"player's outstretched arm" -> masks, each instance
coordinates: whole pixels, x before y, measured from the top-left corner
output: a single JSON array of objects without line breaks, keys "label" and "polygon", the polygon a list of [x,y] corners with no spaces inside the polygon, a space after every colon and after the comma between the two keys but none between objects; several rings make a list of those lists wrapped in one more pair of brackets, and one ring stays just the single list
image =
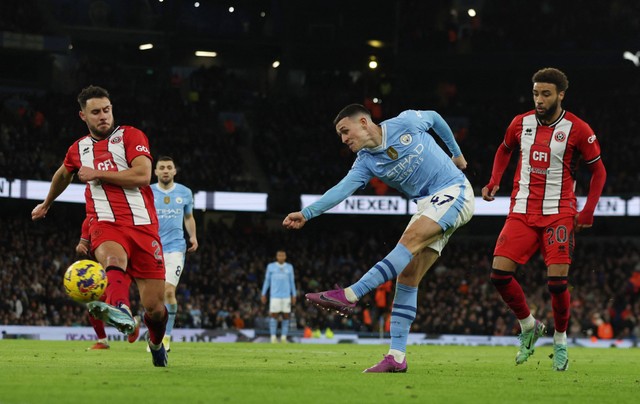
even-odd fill
[{"label": "player's outstretched arm", "polygon": [[511,156],[512,151],[508,148],[504,142],[497,148],[494,160],[491,178],[486,186],[482,190],[482,198],[486,201],[492,201],[495,199],[495,195],[499,189],[499,185],[503,174],[507,167]]},{"label": "player's outstretched arm", "polygon": [[80,257],[88,257],[89,255],[89,251],[90,245],[88,241],[81,238],[75,248],[76,254]]},{"label": "player's outstretched arm", "polygon": [[187,250],[187,252],[191,253],[196,251],[198,249],[198,245],[199,245],[196,237],[195,236],[189,238],[190,246]]},{"label": "player's outstretched arm", "polygon": [[198,243],[196,235],[196,223],[193,214],[185,214],[184,219],[184,224],[186,229],[189,236],[189,240],[190,246],[186,251],[191,253],[196,251],[198,247]]},{"label": "player's outstretched arm", "polygon": [[304,226],[307,221],[303,215],[300,211],[296,212],[293,212],[287,215],[283,221],[283,226],[288,229],[300,229]]},{"label": "player's outstretched arm", "polygon": [[465,170],[467,167],[467,162],[463,155],[462,154],[456,157],[452,157],[452,160],[457,167],[461,170]]},{"label": "player's outstretched arm", "polygon": [[487,201],[491,201],[495,200],[495,195],[499,189],[500,187],[496,185],[488,184],[488,185],[482,188],[482,196],[483,200]]},{"label": "player's outstretched arm", "polygon": [[73,179],[73,174],[68,171],[64,165],[61,165],[53,176],[48,194],[44,201],[36,206],[31,212],[32,220],[39,220],[45,217],[51,205],[60,194],[66,189]]},{"label": "player's outstretched arm", "polygon": [[79,241],[75,248],[77,255],[81,257],[89,257],[90,249],[90,235],[89,230],[90,220],[89,216],[86,216],[82,224],[81,229],[81,236]]},{"label": "player's outstretched arm", "polygon": [[579,232],[585,229],[592,227],[594,212],[606,181],[606,170],[601,159],[587,166],[591,172],[592,175],[590,183],[589,191],[585,205],[581,211],[575,216],[575,231]]}]

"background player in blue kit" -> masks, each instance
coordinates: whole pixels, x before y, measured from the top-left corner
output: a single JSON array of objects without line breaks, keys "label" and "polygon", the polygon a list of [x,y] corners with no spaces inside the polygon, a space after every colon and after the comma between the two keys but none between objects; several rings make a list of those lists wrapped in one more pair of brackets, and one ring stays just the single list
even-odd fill
[{"label": "background player in blue kit", "polygon": [[285,250],[278,250],[276,254],[276,261],[269,263],[266,269],[266,274],[261,293],[261,301],[265,305],[267,291],[269,291],[270,300],[269,313],[270,313],[269,326],[272,344],[277,342],[277,331],[278,317],[282,312],[281,333],[281,342],[287,342],[287,338],[289,326],[291,307],[296,301],[296,290],[294,276],[294,269],[292,265],[286,262],[287,256]]},{"label": "background player in blue kit", "polygon": [[[452,233],[471,219],[474,209],[474,196],[472,187],[461,170],[466,168],[467,164],[449,126],[436,111],[408,110],[378,125],[374,123],[368,110],[360,104],[351,104],[343,109],[334,120],[336,130],[341,139],[357,156],[352,168],[340,182],[329,190],[317,201],[301,211],[291,213],[283,220],[283,226],[289,229],[300,229],[309,220],[332,208],[376,177],[417,203],[417,212],[410,220],[397,245],[387,256],[377,263],[359,280],[348,288],[306,294],[306,298],[318,306],[344,313],[350,312],[358,300],[384,282],[398,277],[391,318],[391,345],[388,354],[377,364],[364,371],[373,373],[388,372],[407,372],[406,347],[408,334],[416,315],[418,283],[437,259]],[[453,156],[447,155],[430,134],[430,130],[434,131],[443,141]]]},{"label": "background player in blue kit", "polygon": [[[156,162],[155,174],[158,178],[158,182],[151,185],[154,196],[154,201],[159,222],[159,230],[163,251],[166,273],[164,301],[169,314],[163,342],[168,352],[170,348],[171,334],[174,324],[178,307],[175,291],[184,268],[185,256],[185,251],[194,252],[198,249],[198,243],[196,235],[196,224],[193,215],[193,195],[190,189],[181,184],[174,182],[174,178],[177,173],[176,165],[171,157],[161,156]],[[189,237],[190,245],[188,249],[184,236],[183,222]]]}]

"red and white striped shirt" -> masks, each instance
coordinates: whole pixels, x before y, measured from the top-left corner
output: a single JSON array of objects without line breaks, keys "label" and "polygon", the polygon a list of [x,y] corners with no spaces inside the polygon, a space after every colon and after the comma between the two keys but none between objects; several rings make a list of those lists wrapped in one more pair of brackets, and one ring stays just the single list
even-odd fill
[{"label": "red and white striped shirt", "polygon": [[520,146],[520,156],[514,178],[514,184],[511,199],[511,212],[517,213],[549,215],[558,213],[575,215],[577,211],[575,192],[574,194],[575,182],[573,174],[580,154],[588,165],[600,160],[600,147],[595,134],[588,124],[570,112],[564,111],[556,121],[549,125],[543,125],[537,119],[533,110],[515,117],[507,129],[503,143],[510,151]]},{"label": "red and white striped shirt", "polygon": [[[70,172],[77,172],[81,166],[87,166],[98,170],[109,171],[123,171],[129,169],[133,160],[139,156],[146,156],[152,160],[147,137],[142,131],[130,126],[117,126],[109,137],[102,140],[97,140],[88,135],[78,140],[68,149],[64,162],[66,169]],[[87,183],[85,192],[87,217],[95,217],[98,221],[115,222],[126,226],[157,224],[157,217],[154,202],[153,193],[150,186],[127,188],[95,180]]]}]

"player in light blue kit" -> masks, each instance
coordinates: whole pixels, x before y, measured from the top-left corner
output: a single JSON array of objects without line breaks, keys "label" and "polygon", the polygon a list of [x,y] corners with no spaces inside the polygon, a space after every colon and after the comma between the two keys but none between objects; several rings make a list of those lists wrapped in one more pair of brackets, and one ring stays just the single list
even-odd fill
[{"label": "player in light blue kit", "polygon": [[[417,212],[411,219],[395,248],[355,283],[348,288],[305,294],[306,298],[318,306],[345,314],[350,312],[358,300],[384,282],[398,277],[391,318],[391,347],[382,361],[363,372],[407,372],[406,353],[407,338],[417,310],[417,295],[419,282],[437,259],[452,233],[471,219],[474,209],[474,195],[471,185],[461,170],[466,168],[467,164],[450,128],[440,115],[434,111],[408,110],[378,125],[374,123],[368,110],[360,104],[353,104],[344,108],[333,121],[340,138],[357,156],[352,168],[340,182],[325,193],[318,201],[298,212],[291,213],[283,220],[283,226],[289,229],[300,229],[309,220],[327,211],[367,184],[375,176],[417,203]],[[452,155],[447,155],[428,132],[432,130],[442,139]]]},{"label": "player in light blue kit", "polygon": [[269,326],[272,344],[277,342],[277,329],[279,314],[282,313],[281,332],[281,342],[286,343],[287,339],[292,304],[295,304],[297,295],[294,277],[294,269],[292,265],[286,262],[287,254],[283,249],[276,252],[276,261],[268,264],[266,270],[266,274],[261,293],[261,301],[265,305],[267,291],[269,291],[270,300],[269,313],[270,313]]},{"label": "player in light blue kit", "polygon": [[[198,242],[196,236],[196,224],[193,215],[193,196],[190,189],[173,181],[177,171],[173,158],[166,156],[162,156],[157,160],[155,174],[158,178],[158,183],[151,185],[159,223],[159,233],[162,245],[166,274],[164,299],[168,312],[168,317],[165,335],[163,341],[165,348],[170,351],[171,334],[175,321],[178,306],[175,294],[178,283],[184,267],[185,251],[194,252],[198,249]],[[184,236],[183,222],[188,234],[190,245],[188,249]]]}]

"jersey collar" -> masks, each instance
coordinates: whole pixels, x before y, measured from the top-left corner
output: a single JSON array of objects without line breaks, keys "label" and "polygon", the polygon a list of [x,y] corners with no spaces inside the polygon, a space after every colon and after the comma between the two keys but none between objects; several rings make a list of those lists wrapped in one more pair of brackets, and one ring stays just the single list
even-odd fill
[{"label": "jersey collar", "polygon": [[174,182],[172,186],[170,188],[166,189],[162,188],[159,183],[157,183],[155,184],[157,189],[161,192],[166,193],[164,194],[169,193],[175,189],[176,187],[176,183]]},{"label": "jersey collar", "polygon": [[382,133],[382,137],[381,144],[378,146],[371,148],[365,148],[371,153],[375,153],[383,151],[387,148],[387,131],[386,124],[382,123],[384,124],[381,124]]},{"label": "jersey collar", "polygon": [[103,139],[95,139],[91,134],[91,133],[88,135],[91,140],[95,143],[99,142],[100,141],[109,139],[120,130],[120,126],[119,125],[115,127],[111,134],[110,134],[106,137]]},{"label": "jersey collar", "polygon": [[559,122],[563,120],[566,113],[567,112],[563,109],[559,117],[552,123],[548,125],[543,124],[536,116],[536,120],[539,126],[545,126],[552,127],[556,126]]}]

